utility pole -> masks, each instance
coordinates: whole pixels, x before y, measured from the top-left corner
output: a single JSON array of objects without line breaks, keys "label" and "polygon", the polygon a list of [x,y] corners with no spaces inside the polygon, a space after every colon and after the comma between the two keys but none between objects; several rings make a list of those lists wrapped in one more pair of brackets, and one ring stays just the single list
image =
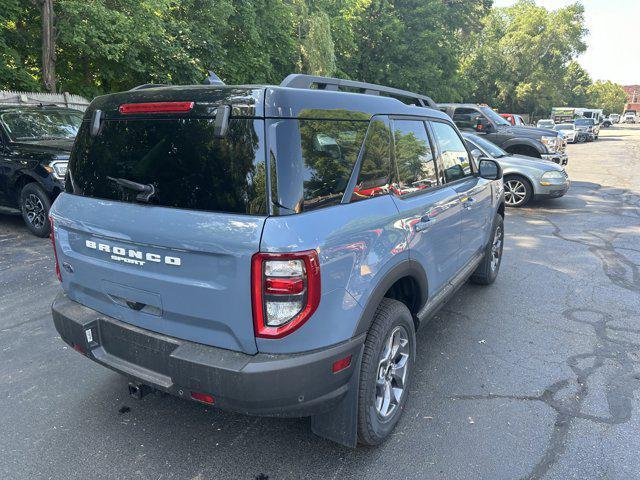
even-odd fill
[{"label": "utility pole", "polygon": [[55,70],[56,64],[55,41],[55,34],[53,0],[40,0],[41,7],[42,29],[42,76],[44,85],[46,90],[52,93],[56,93],[56,75]]}]

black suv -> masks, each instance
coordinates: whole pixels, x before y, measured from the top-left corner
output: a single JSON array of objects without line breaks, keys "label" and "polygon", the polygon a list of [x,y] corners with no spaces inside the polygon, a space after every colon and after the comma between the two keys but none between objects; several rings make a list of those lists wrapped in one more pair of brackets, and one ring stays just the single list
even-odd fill
[{"label": "black suv", "polygon": [[82,120],[82,113],[76,110],[54,106],[0,106],[0,205],[20,209],[26,224],[30,231],[41,238],[50,234],[50,226],[47,216],[52,202],[64,188],[64,180],[70,151],[75,137]]},{"label": "black suv", "polygon": [[449,115],[461,131],[467,131],[486,136],[488,140],[510,153],[550,160],[564,167],[568,162],[566,151],[566,142],[561,134],[554,130],[523,126],[514,126],[488,106],[475,104],[439,103],[438,108]]}]

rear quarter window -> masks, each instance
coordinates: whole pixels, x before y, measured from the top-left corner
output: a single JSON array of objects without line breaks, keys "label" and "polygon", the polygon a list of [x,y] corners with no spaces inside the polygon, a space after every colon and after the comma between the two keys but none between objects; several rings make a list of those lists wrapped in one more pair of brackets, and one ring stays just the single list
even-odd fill
[{"label": "rear quarter window", "polygon": [[[272,177],[272,195],[275,214],[292,214],[340,204],[348,184],[363,143],[370,120],[359,120],[362,116],[354,112],[346,112],[342,116],[338,110],[330,112],[339,119],[332,120],[311,118],[270,120],[267,127],[272,168],[276,173]],[[305,112],[308,117],[312,116],[313,112]]]}]

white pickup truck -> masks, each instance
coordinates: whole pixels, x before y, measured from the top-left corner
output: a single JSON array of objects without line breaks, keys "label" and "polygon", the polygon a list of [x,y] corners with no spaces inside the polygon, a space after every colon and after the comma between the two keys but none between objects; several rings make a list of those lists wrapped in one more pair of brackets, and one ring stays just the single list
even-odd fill
[{"label": "white pickup truck", "polygon": [[625,123],[637,123],[637,117],[635,112],[629,111],[623,115],[622,122]]}]

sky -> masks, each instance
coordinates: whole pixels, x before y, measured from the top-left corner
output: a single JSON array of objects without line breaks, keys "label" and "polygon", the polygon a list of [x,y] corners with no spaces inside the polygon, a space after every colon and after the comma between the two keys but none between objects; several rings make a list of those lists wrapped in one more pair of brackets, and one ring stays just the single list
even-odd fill
[{"label": "sky", "polygon": [[[588,71],[593,80],[609,80],[622,85],[640,84],[640,0],[579,0],[585,7],[586,25],[590,32],[586,39],[587,51],[578,58],[579,63]],[[556,9],[574,3],[576,0],[536,0],[537,4],[548,9]],[[517,0],[494,0],[494,6],[501,7],[513,5]]]}]

